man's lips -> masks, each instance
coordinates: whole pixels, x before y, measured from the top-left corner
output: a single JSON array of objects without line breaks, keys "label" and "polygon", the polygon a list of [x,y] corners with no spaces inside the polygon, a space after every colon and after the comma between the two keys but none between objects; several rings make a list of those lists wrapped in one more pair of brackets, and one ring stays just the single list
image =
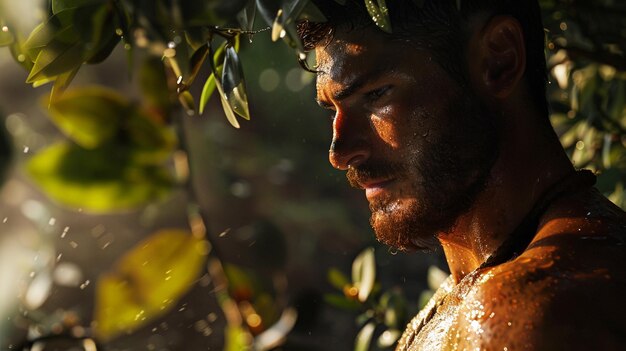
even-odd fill
[{"label": "man's lips", "polygon": [[366,197],[370,200],[384,192],[391,184],[395,179],[390,179],[375,180],[364,182],[360,184],[365,191]]}]

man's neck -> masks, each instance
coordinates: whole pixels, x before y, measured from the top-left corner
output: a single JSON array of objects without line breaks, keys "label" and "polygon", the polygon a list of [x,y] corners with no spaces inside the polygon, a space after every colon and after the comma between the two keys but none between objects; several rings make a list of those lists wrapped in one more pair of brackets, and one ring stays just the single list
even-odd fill
[{"label": "man's neck", "polygon": [[[574,169],[563,151],[556,137],[547,136],[540,131],[531,129],[525,122],[520,125],[513,125],[505,131],[499,157],[492,169],[484,191],[479,195],[471,209],[459,218],[451,231],[438,235],[440,240],[453,278],[457,282],[480,266],[511,234],[532,209],[545,191]],[[534,143],[529,143],[528,139],[534,139]]]}]

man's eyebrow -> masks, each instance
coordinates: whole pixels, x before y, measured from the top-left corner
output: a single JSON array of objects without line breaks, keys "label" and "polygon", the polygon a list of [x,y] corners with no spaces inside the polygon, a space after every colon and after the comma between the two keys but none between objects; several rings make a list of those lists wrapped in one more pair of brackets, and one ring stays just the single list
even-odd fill
[{"label": "man's eyebrow", "polygon": [[[340,101],[345,99],[349,97],[359,90],[364,86],[378,79],[384,75],[389,73],[392,65],[388,64],[389,65],[380,65],[364,74],[357,76],[346,84],[345,83],[345,87],[338,91],[333,94],[333,101]],[[316,97],[316,102],[323,108],[328,108],[333,105]]]}]

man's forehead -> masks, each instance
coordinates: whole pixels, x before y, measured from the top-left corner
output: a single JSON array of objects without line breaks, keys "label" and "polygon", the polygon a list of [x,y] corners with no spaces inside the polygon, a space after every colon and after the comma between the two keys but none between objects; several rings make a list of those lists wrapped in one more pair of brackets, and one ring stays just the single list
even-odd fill
[{"label": "man's forehead", "polygon": [[326,83],[330,81],[340,83],[353,80],[358,76],[383,65],[389,67],[389,57],[385,57],[393,50],[387,50],[377,37],[368,40],[361,35],[354,35],[352,36],[343,36],[335,39],[327,45],[316,49],[316,66],[318,83]]}]

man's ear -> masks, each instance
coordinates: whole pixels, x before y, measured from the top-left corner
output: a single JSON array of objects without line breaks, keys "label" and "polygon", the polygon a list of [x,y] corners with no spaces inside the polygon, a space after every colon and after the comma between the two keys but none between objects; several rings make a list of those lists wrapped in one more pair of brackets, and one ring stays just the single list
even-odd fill
[{"label": "man's ear", "polygon": [[470,73],[475,84],[488,95],[497,99],[506,99],[519,84],[524,74],[526,66],[526,50],[523,30],[520,23],[514,18],[509,16],[496,16],[491,19],[471,38],[469,54]]}]

